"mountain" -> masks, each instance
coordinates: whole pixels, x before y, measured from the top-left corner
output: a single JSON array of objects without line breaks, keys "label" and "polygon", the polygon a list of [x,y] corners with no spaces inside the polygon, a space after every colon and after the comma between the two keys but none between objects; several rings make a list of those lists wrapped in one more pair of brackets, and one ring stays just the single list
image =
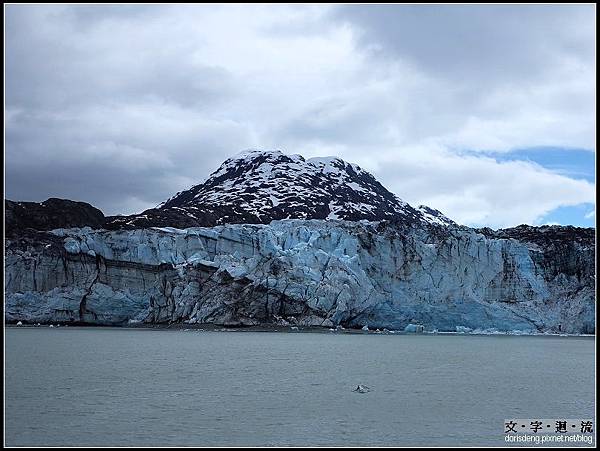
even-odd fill
[{"label": "mountain", "polygon": [[203,182],[177,194],[156,207],[135,215],[110,217],[105,224],[106,229],[131,229],[143,227],[175,227],[180,228],[240,223],[257,224],[267,224],[274,220],[286,219],[365,220],[372,221],[389,220],[446,225],[454,223],[439,211],[426,207],[414,208],[383,187],[372,175],[358,166],[333,157],[304,159],[301,155],[286,155],[279,151],[250,150],[241,153],[227,160]]},{"label": "mountain", "polygon": [[136,215],[107,217],[88,204],[56,199],[40,203],[6,201],[5,276],[5,322],[120,325],[135,324],[216,324],[229,326],[278,325],[400,329],[417,324],[428,330],[450,331],[465,330],[595,333],[595,228],[525,225],[508,229],[474,229],[454,223],[438,211],[424,206],[413,208],[388,191],[367,171],[336,158],[308,159],[275,151],[248,151],[225,161],[206,181],[176,195],[154,208]]}]

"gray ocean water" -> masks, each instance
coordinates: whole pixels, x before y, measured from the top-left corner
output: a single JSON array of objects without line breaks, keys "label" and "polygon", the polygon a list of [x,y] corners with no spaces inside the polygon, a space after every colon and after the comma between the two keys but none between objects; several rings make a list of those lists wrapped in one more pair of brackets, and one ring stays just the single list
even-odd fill
[{"label": "gray ocean water", "polygon": [[[594,338],[583,337],[382,335],[323,333],[223,332],[96,328],[7,328],[5,334],[5,445],[437,445],[504,445],[504,418],[594,418]],[[370,386],[371,392],[362,394],[352,391],[359,384]]]}]

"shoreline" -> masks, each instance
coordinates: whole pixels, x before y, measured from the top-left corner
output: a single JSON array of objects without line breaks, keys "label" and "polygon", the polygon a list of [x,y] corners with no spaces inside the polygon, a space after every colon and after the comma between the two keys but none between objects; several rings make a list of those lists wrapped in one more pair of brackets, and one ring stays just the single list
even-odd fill
[{"label": "shoreline", "polygon": [[91,329],[95,328],[110,329],[149,330],[167,330],[189,332],[195,331],[206,332],[237,332],[294,333],[347,334],[369,335],[434,336],[520,336],[543,337],[568,337],[595,338],[596,334],[574,334],[543,332],[507,331],[484,331],[476,329],[471,331],[434,331],[410,332],[402,330],[372,329],[367,330],[350,328],[332,328],[317,326],[266,325],[262,326],[229,326],[210,324],[184,324],[180,323],[168,324],[136,324],[118,325],[82,324],[74,323],[67,324],[55,323],[19,324],[13,322],[9,323],[5,322],[3,327],[12,329],[51,328],[70,328]]}]

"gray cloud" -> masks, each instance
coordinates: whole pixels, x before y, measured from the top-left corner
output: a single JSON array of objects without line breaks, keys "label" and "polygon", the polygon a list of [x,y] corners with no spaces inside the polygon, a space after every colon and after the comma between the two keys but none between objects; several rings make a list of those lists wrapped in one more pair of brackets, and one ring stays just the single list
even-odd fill
[{"label": "gray cloud", "polygon": [[542,76],[549,65],[559,66],[567,59],[587,65],[594,57],[594,44],[595,26],[593,18],[596,9],[591,5],[461,5],[398,6],[394,8],[378,5],[361,6],[351,5],[336,9],[336,15],[360,26],[364,33],[361,37],[361,43],[375,54],[385,56],[390,53],[410,61],[434,76],[446,79],[476,81],[485,85],[491,83],[521,84]]},{"label": "gray cloud", "polygon": [[[556,207],[594,201],[593,185],[526,163],[501,163],[476,152],[463,155],[463,150],[508,152],[513,149],[541,146],[579,147],[595,151],[595,19],[586,6],[479,6],[475,7],[409,6],[142,6],[7,6],[6,13],[6,196],[18,200],[42,200],[52,195],[91,202],[109,213],[129,213],[156,205],[174,193],[201,181],[227,157],[249,147],[274,147],[309,156],[334,154],[372,170],[396,194],[414,203],[428,203],[460,221],[476,224],[505,225],[535,221]],[[512,180],[516,189],[506,189],[505,180]],[[518,194],[537,193],[537,199]]]}]

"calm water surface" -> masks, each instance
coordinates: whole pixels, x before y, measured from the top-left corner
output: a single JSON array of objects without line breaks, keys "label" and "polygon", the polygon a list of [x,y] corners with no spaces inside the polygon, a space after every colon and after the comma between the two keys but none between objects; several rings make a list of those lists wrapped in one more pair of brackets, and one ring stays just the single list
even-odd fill
[{"label": "calm water surface", "polygon": [[[59,328],[7,328],[5,335],[5,422],[6,445],[504,445],[504,418],[594,418],[594,338],[581,337],[455,336],[427,336],[306,333],[217,332],[63,327]],[[364,395],[352,391],[360,383],[373,389]]]}]

